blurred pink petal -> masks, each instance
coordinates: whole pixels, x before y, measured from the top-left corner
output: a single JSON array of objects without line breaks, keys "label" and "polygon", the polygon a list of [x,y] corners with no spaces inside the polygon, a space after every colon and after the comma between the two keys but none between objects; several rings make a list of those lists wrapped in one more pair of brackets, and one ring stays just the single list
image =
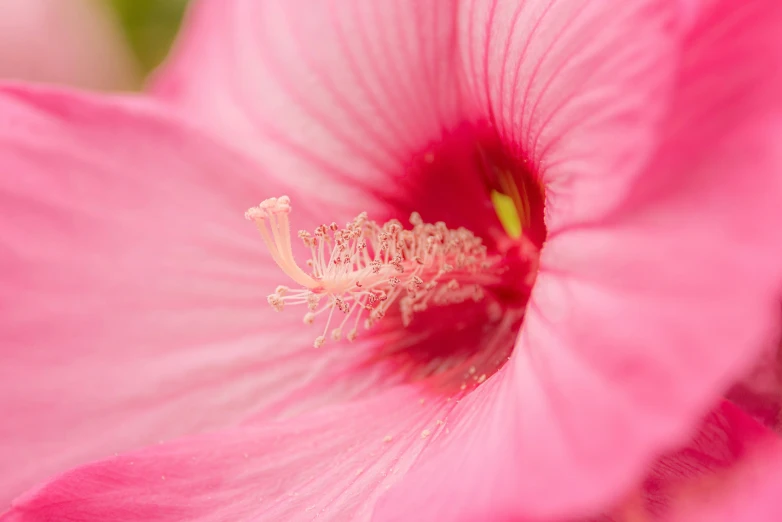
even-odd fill
[{"label": "blurred pink petal", "polygon": [[293,521],[314,519],[335,521],[368,520],[377,498],[400,480],[432,441],[447,436],[448,424],[438,423],[453,405],[429,403],[419,404],[420,391],[410,387],[399,387],[373,399],[322,408],[319,412],[284,421],[230,429],[155,446],[71,470],[16,501],[14,510],[2,522],[41,520],[116,521],[201,522],[267,520]]},{"label": "blurred pink petal", "polygon": [[729,450],[732,451],[741,444],[743,455],[728,469],[717,469],[713,475],[700,478],[681,490],[678,495],[672,499],[668,513],[663,519],[668,522],[708,521],[713,522],[776,522],[782,518],[782,503],[780,495],[782,491],[782,440],[777,436],[762,435],[753,439],[736,440],[728,437]]},{"label": "blurred pink petal", "polygon": [[662,458],[653,466],[652,471],[643,486],[647,513],[653,515],[655,520],[676,516],[683,505],[702,501],[701,492],[721,485],[726,488],[731,487],[733,479],[743,468],[760,454],[765,454],[772,447],[780,442],[779,437],[728,401],[723,401],[715,410],[709,413],[693,439],[686,447]]},{"label": "blurred pink petal", "polygon": [[[175,121],[160,107],[137,100],[105,99],[20,88],[5,88],[0,95],[0,205],[13,219],[2,220],[3,251],[0,261],[4,277],[0,292],[0,409],[7,420],[0,431],[0,506],[46,476],[84,462],[162,440],[227,425],[272,407],[279,412],[327,400],[309,392],[292,404],[282,401],[303,386],[334,380],[352,364],[358,346],[313,355],[311,331],[300,329],[300,318],[260,313],[266,304],[263,289],[276,286],[280,273],[270,258],[259,252],[256,235],[241,217],[242,209],[257,201],[256,195],[277,186],[261,169]],[[353,371],[353,380],[330,391],[333,398],[362,392],[362,378]],[[306,224],[309,216],[305,207],[296,217]],[[379,379],[367,373],[373,385]],[[306,196],[316,206],[316,196]]]},{"label": "blurred pink petal", "polygon": [[727,396],[756,418],[771,428],[782,434],[782,341],[771,344],[756,363],[747,376],[730,390]]},{"label": "blurred pink petal", "polygon": [[97,0],[3,0],[0,4],[0,78],[63,84],[92,89],[131,89],[137,86],[139,71],[118,26],[104,2]]},{"label": "blurred pink petal", "polygon": [[[717,500],[718,495],[733,495],[732,490],[745,480],[748,471],[757,467],[757,459],[771,456],[770,451],[780,443],[779,437],[728,401],[724,401],[706,416],[696,433],[686,446],[657,460],[641,486],[630,494],[611,514],[598,517],[590,522],[622,522],[640,520],[645,522],[698,521],[713,521],[713,514],[721,513],[722,506],[715,509],[715,505],[726,504]],[[754,518],[736,518],[732,520],[754,521]]]},{"label": "blurred pink petal", "polygon": [[741,467],[719,484],[715,485],[706,485],[702,491],[683,506],[668,520],[672,522],[690,522],[696,520],[702,520],[712,522],[777,522],[782,519],[782,443],[777,443],[760,451],[750,457]]},{"label": "blurred pink petal", "polygon": [[237,143],[269,165],[271,175],[290,177],[294,172],[298,183],[341,183],[341,197],[364,200],[376,193],[389,197],[398,195],[399,175],[411,162],[412,153],[423,154],[430,143],[461,120],[464,104],[454,60],[455,14],[452,2],[344,2],[337,4],[299,1],[232,1],[195,1],[182,27],[184,35],[172,62],[161,70],[154,89],[159,95],[182,106],[232,142]]},{"label": "blurred pink petal", "polygon": [[[152,92],[185,109],[272,167],[272,175],[288,176],[293,171],[301,182],[343,182],[350,196],[376,194],[409,205],[416,194],[415,209],[428,218],[456,224],[480,213],[473,191],[469,200],[448,185],[479,179],[474,169],[464,176],[456,169],[439,173],[428,185],[411,165],[429,149],[437,157],[444,134],[466,125],[487,124],[495,141],[516,161],[523,157],[542,169],[541,176],[561,198],[553,202],[558,211],[548,217],[558,224],[594,215],[614,204],[650,153],[657,124],[666,105],[674,68],[675,40],[671,29],[673,14],[666,0],[644,0],[623,4],[620,9],[581,0],[517,2],[454,2],[450,0],[313,3],[302,0],[201,0],[190,10],[178,45],[152,85]],[[438,205],[451,215],[432,215],[431,207]],[[475,143],[465,143],[459,149],[473,148]],[[594,31],[597,25],[611,30]]]},{"label": "blurred pink petal", "polygon": [[[157,446],[74,469],[17,500],[16,507],[4,520],[45,520],[49,517],[70,517],[81,521],[104,520],[208,521],[229,520],[347,520],[368,518],[376,499],[401,479],[432,441],[449,437],[450,423],[436,420],[448,417],[448,406],[419,405],[415,388],[399,388],[373,399],[345,405],[327,407],[316,413],[281,422],[221,431]],[[732,474],[769,441],[769,432],[726,402],[708,416],[693,441],[684,449],[659,461],[644,485],[643,512],[648,520],[722,520],[709,518],[674,518],[682,514],[713,510],[702,494],[704,487],[715,488],[715,480]],[[602,517],[598,521],[626,521],[626,508],[610,516]],[[740,518],[749,521],[773,519]]]}]

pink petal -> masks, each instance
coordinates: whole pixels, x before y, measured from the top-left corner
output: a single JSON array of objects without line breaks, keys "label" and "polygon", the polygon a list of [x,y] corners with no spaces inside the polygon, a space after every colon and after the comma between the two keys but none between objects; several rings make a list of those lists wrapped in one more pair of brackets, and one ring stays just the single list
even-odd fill
[{"label": "pink petal", "polygon": [[778,342],[771,345],[762,355],[747,375],[729,391],[728,397],[766,425],[782,434],[782,342]]},{"label": "pink petal", "polygon": [[210,522],[249,520],[282,521],[312,520],[357,521],[368,520],[377,497],[399,481],[431,442],[449,436],[447,422],[439,424],[438,419],[445,419],[453,403],[431,401],[420,405],[417,389],[401,387],[374,399],[325,408],[318,413],[264,426],[226,430],[151,447],[75,469],[56,478],[17,501],[2,522],[26,522],[56,520],[146,522]]},{"label": "pink petal", "polygon": [[530,0],[480,0],[460,3],[460,46],[465,92],[494,127],[510,152],[537,168],[546,186],[546,222],[549,232],[601,216],[621,200],[655,148],[660,122],[671,96],[676,60],[675,10],[669,1],[639,0],[618,3],[583,0]]},{"label": "pink petal", "polygon": [[[510,149],[544,167],[553,193],[566,190],[579,195],[554,201],[559,225],[595,213],[613,203],[655,145],[652,138],[668,98],[674,65],[673,10],[665,0],[647,0],[623,3],[618,7],[584,0],[471,2],[350,2],[313,4],[305,1],[201,0],[191,12],[177,51],[153,84],[153,92],[193,113],[277,168],[280,176],[292,171],[302,178],[332,183],[348,181],[347,192],[364,187],[363,199],[371,192],[389,198],[406,178],[415,155],[463,123],[489,122]],[[455,175],[438,180],[440,185],[452,184]]]},{"label": "pink petal", "polygon": [[782,444],[777,444],[758,452],[719,487],[705,488],[696,499],[692,499],[676,513],[670,517],[669,522],[689,522],[695,520],[702,520],[712,522],[776,522],[782,519],[782,450]]},{"label": "pink petal", "polygon": [[104,4],[88,0],[53,1],[49,0],[3,0],[0,4],[0,78],[5,78],[58,83],[94,89],[128,89],[136,87],[139,80],[137,68],[129,49],[122,37],[120,28]]},{"label": "pink petal", "polygon": [[[677,91],[665,129],[663,144],[621,208],[600,222],[550,234],[522,333],[508,370],[497,376],[500,396],[489,402],[480,400],[480,389],[460,405],[455,415],[480,402],[483,410],[471,417],[471,423],[388,497],[379,520],[403,520],[414,512],[418,520],[472,520],[480,516],[566,516],[593,509],[620,496],[660,451],[684,443],[702,412],[744,371],[770,342],[778,314],[775,294],[779,278],[780,171],[782,156],[779,151],[782,58],[782,5],[774,0],[745,1],[740,8],[726,0],[705,11],[687,39]],[[435,496],[435,491],[449,491],[447,498]]]},{"label": "pink petal", "polygon": [[[361,350],[354,345],[316,353],[311,344],[317,333],[302,327],[300,314],[273,314],[264,299],[281,281],[281,275],[242,213],[262,198],[289,192],[251,163],[177,121],[160,106],[135,99],[109,99],[9,86],[0,91],[0,206],[3,210],[0,300],[0,406],[4,420],[0,430],[0,505],[47,475],[90,460],[161,440],[235,423],[270,406],[279,414],[365,392],[367,382],[378,382],[379,376],[351,374],[353,381],[339,380]],[[309,228],[315,224],[306,203],[293,213],[295,222]],[[322,212],[317,197],[299,190],[302,199]],[[316,384],[320,393],[287,400]],[[336,381],[330,391],[316,379]]]},{"label": "pink petal", "polygon": [[[730,468],[712,477],[705,477],[681,491],[679,497],[673,499],[673,510],[663,519],[669,522],[687,522],[695,520],[702,520],[712,522],[775,522],[782,519],[782,503],[780,495],[782,491],[782,440],[777,437],[762,436],[749,440],[741,440],[743,457]],[[739,441],[729,440],[734,443]]]},{"label": "pink petal", "polygon": [[413,152],[422,150],[446,128],[454,126],[460,115],[460,94],[454,66],[454,12],[451,2],[366,2],[357,0],[336,4],[298,0],[200,0],[187,17],[184,34],[170,63],[162,70],[154,86],[156,93],[208,122],[222,134],[262,158],[272,169],[271,174],[283,177],[293,173],[303,182],[333,184],[345,181],[344,192],[365,201],[372,193],[392,194],[397,190],[390,178],[403,174]]},{"label": "pink petal", "polygon": [[722,482],[726,488],[731,488],[734,474],[771,445],[777,444],[779,440],[776,435],[727,400],[723,402],[706,417],[697,434],[684,448],[662,458],[656,463],[643,485],[647,511],[659,518],[671,515],[671,509],[678,510],[681,504],[698,500],[701,490]]},{"label": "pink petal", "polygon": [[[654,465],[642,486],[635,491],[610,514],[599,517],[594,522],[623,522],[628,520],[661,521],[680,520],[713,521],[711,517],[693,515],[700,510],[711,511],[717,495],[731,494],[739,479],[743,477],[748,469],[756,466],[755,460],[781,441],[776,435],[728,401],[722,401],[720,405],[707,415],[693,439],[684,447],[659,459]],[[679,518],[683,513],[688,513],[690,518]],[[735,520],[753,520],[739,518]]]}]

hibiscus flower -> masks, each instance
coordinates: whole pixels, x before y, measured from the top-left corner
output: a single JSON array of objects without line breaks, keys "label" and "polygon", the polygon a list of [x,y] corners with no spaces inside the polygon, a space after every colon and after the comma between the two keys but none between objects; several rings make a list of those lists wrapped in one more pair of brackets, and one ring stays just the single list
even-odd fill
[{"label": "hibiscus flower", "polygon": [[[736,405],[728,401],[723,401],[707,415],[691,441],[683,448],[664,455],[656,461],[641,484],[629,492],[621,502],[599,521],[612,521],[623,522],[627,520],[657,521],[714,520],[716,515],[727,517],[731,510],[754,502],[759,495],[751,490],[757,485],[758,479],[768,473],[764,460],[769,459],[773,462],[780,447],[780,440],[777,434],[753,419]],[[764,507],[759,509],[754,517],[732,519],[756,522],[777,520],[772,514],[776,508],[769,500]],[[733,506],[726,506],[727,502],[718,499],[729,497]]]},{"label": "hibiscus flower", "polygon": [[[462,520],[573,516],[595,513],[624,496],[656,456],[688,440],[702,417],[766,347],[776,319],[778,180],[779,27],[782,8],[770,0],[754,0],[737,9],[725,0],[702,7],[683,23],[676,1],[648,0],[612,4],[582,0],[543,2],[313,2],[197,2],[173,61],[161,74],[155,89],[176,111],[150,100],[99,97],[7,85],[0,96],[5,220],[2,399],[7,420],[0,452],[7,499],[56,474],[14,501],[6,520],[367,520]],[[339,238],[349,255],[350,287],[312,284],[339,269],[324,257]],[[249,216],[266,234],[267,248],[241,214],[263,201]],[[302,242],[286,235],[288,227],[314,232]]]},{"label": "hibiscus flower", "polygon": [[778,520],[782,517],[782,504],[779,499],[782,491],[782,447],[778,444],[765,448],[764,452],[751,455],[743,465],[731,475],[726,487],[707,488],[697,492],[698,502],[694,502],[690,499],[678,509],[676,515],[671,518],[672,522],[685,522],[693,520],[707,520],[711,522],[732,522],[736,521],[771,522]]},{"label": "hibiscus flower", "polygon": [[782,433],[782,341],[770,345],[747,375],[729,391],[728,397],[735,402],[759,421],[778,432]]}]

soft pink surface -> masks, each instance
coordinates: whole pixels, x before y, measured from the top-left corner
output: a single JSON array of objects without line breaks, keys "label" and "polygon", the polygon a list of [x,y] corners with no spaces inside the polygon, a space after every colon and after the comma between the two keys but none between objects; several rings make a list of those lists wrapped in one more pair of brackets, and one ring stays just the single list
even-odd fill
[{"label": "soft pink surface", "polygon": [[[684,476],[696,469],[711,468],[712,473],[688,484],[684,482],[675,495],[669,498],[666,514],[660,519],[670,522],[708,521],[713,522],[776,522],[782,518],[782,503],[779,498],[782,493],[782,440],[770,430],[761,431],[734,413],[724,418],[733,422],[729,431],[720,432],[721,424],[708,423],[694,445],[672,459],[665,475],[658,473],[660,484],[669,479],[671,470],[675,475]],[[720,462],[734,461],[730,467],[721,466]],[[715,441],[711,446],[703,445],[711,440]],[[712,437],[703,437],[704,432]]]},{"label": "soft pink surface", "polygon": [[121,29],[103,2],[92,0],[3,0],[0,4],[0,78],[56,83],[93,89],[131,89],[137,87],[139,71],[130,51],[121,34]]},{"label": "soft pink surface", "polygon": [[611,513],[600,516],[589,522],[626,522],[630,521],[659,522],[683,522],[724,520],[751,522],[771,519],[763,518],[726,518],[731,514],[735,515],[726,499],[736,495],[739,505],[749,484],[745,482],[767,471],[759,463],[760,459],[770,458],[773,463],[772,453],[781,441],[775,433],[753,419],[734,404],[724,400],[706,416],[692,440],[682,448],[659,459],[653,466],[642,484],[625,498]]},{"label": "soft pink surface", "polygon": [[[508,151],[530,161],[550,186],[552,227],[597,215],[616,203],[652,149],[654,132],[667,102],[673,77],[675,45],[672,8],[666,0],[643,0],[612,5],[584,0],[546,1],[454,2],[450,0],[314,3],[303,0],[203,0],[194,4],[172,58],[152,83],[152,92],[203,120],[274,168],[271,174],[306,180],[351,181],[343,190],[346,195],[377,193],[399,200],[413,155],[464,123],[491,123]],[[437,182],[442,186],[459,180],[445,175]],[[434,184],[429,199],[440,196]]]},{"label": "soft pink surface", "polygon": [[[0,506],[34,483],[71,466],[139,446],[234,423],[271,406],[279,414],[359,393],[380,376],[355,377],[347,383],[342,374],[362,349],[357,345],[318,352],[312,348],[313,330],[302,327],[300,314],[273,314],[264,298],[281,281],[278,267],[264,254],[255,230],[243,219],[243,211],[265,195],[283,190],[258,167],[170,119],[163,108],[137,100],[113,100],[10,87],[0,91],[0,206],[8,218],[2,221],[0,308],[0,407],[5,419],[0,429]],[[315,223],[304,205],[294,213],[295,223],[310,227]],[[318,381],[318,391],[297,396],[296,404],[282,400]],[[315,209],[319,206],[317,196],[306,196]]]},{"label": "soft pink surface", "polygon": [[71,470],[17,501],[15,509],[0,519],[4,522],[59,520],[84,522],[129,521],[146,522],[300,521],[316,519],[339,522],[368,520],[377,498],[402,478],[424,449],[438,438],[448,437],[448,423],[436,422],[447,417],[452,404],[444,401],[419,402],[419,391],[409,387],[400,387],[373,399],[327,407],[315,413],[280,422],[226,430],[155,446]]},{"label": "soft pink surface", "polygon": [[[89,522],[107,520],[138,521],[146,520],[208,522],[254,520],[369,520],[376,499],[396,484],[429,445],[451,437],[450,403],[439,401],[420,403],[417,389],[407,387],[349,405],[331,406],[296,419],[182,439],[74,469],[18,500],[15,509],[5,515],[4,522],[63,520]],[[683,449],[658,461],[643,486],[644,512],[659,520],[723,520],[708,518],[676,518],[683,514],[722,513],[714,508],[715,494],[745,478],[744,468],[771,442],[770,433],[726,401],[707,416],[693,441]],[[622,507],[612,515],[596,519],[602,521],[625,520]],[[733,520],[762,521],[771,518],[749,518]],[[745,497],[735,500],[742,508]]]},{"label": "soft pink surface", "polygon": [[547,1],[481,0],[461,3],[457,28],[460,46],[461,79],[483,118],[495,128],[507,151],[532,166],[546,187],[546,224],[550,234],[588,220],[597,220],[620,201],[655,147],[658,124],[669,101],[674,77],[676,47],[673,10],[666,1],[644,0],[614,4],[584,0]]},{"label": "soft pink surface", "polygon": [[454,63],[453,7],[451,2],[343,2],[338,4],[302,1],[230,1],[197,2],[187,18],[178,60],[164,68],[155,88],[163,97],[187,106],[187,112],[205,121],[221,135],[263,159],[270,168],[270,174],[302,183],[333,184],[345,179],[339,197],[365,200],[372,191],[394,196],[396,189],[391,179],[403,172],[413,153],[439,137],[442,130],[459,122],[463,103]]},{"label": "soft pink surface", "polygon": [[766,425],[782,434],[782,343],[773,343],[757,362],[747,376],[729,391],[728,397]]},{"label": "soft pink surface", "polygon": [[755,455],[722,484],[712,490],[703,492],[696,502],[691,502],[670,518],[669,522],[690,522],[696,520],[702,520],[712,522],[777,522],[782,519],[782,503],[780,499],[782,495],[782,445],[778,442],[775,446],[767,448]]},{"label": "soft pink surface", "polygon": [[[457,415],[472,402],[483,402],[470,424],[389,496],[378,512],[380,520],[403,520],[415,513],[419,520],[469,520],[494,512],[498,516],[553,515],[606,500],[621,493],[660,449],[686,440],[694,420],[766,347],[776,320],[775,286],[768,283],[778,277],[779,155],[778,149],[780,76],[782,5],[770,0],[746,3],[736,11],[728,1],[713,6],[686,38],[676,92],[656,156],[628,196],[627,203],[601,222],[552,233],[544,250],[541,270],[512,362],[497,378],[502,380],[498,396],[482,400],[482,388],[458,406]],[[454,502],[452,498],[470,498],[469,503]]]},{"label": "soft pink surface", "polygon": [[[732,487],[736,479],[752,461],[780,442],[776,434],[753,419],[735,405],[723,400],[720,405],[707,415],[694,438],[683,448],[660,459],[653,467],[643,486],[646,511],[657,520],[666,520],[677,517],[683,509],[692,507],[709,508],[709,493],[723,492]],[[708,516],[691,520],[712,520]]]}]

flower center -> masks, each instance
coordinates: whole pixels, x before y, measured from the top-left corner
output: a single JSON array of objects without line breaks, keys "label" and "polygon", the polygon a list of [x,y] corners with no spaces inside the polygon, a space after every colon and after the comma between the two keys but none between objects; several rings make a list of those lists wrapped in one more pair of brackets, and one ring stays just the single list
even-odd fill
[{"label": "flower center", "polygon": [[[394,307],[398,310],[403,328],[409,327],[415,314],[433,308],[469,302],[488,301],[487,309],[493,322],[502,319],[502,308],[497,290],[503,285],[505,275],[511,267],[506,256],[489,254],[481,239],[465,228],[449,229],[443,221],[427,225],[417,212],[410,216],[411,227],[406,229],[397,219],[381,224],[370,220],[364,212],[341,228],[335,223],[320,226],[312,233],[300,231],[297,236],[311,252],[307,273],[295,261],[292,248],[289,217],[292,207],[288,196],[268,199],[247,211],[244,217],[254,222],[275,262],[300,288],[280,286],[267,299],[274,310],[281,311],[287,306],[305,305],[307,310],[302,319],[307,324],[312,324],[321,317],[325,318],[323,333],[315,338],[314,347],[321,347],[329,334],[333,340],[340,340],[346,328],[351,328],[345,336],[351,342],[359,335],[359,327],[372,328]],[[538,250],[519,233],[519,245],[525,245],[516,253],[529,263],[535,262]]]},{"label": "flower center", "polygon": [[[545,192],[533,165],[513,144],[506,143],[489,123],[463,123],[412,154],[390,186],[379,190],[373,184],[351,179],[353,183],[375,195],[388,215],[372,216],[362,213],[342,228],[335,223],[297,234],[305,249],[291,243],[291,203],[289,197],[272,198],[249,210],[245,216],[254,222],[278,266],[294,283],[279,287],[267,299],[275,311],[301,305],[304,322],[313,326],[315,347],[346,338],[350,342],[361,336],[363,349],[350,364],[357,372],[384,376],[389,385],[400,382],[418,382],[440,396],[453,397],[477,387],[505,364],[512,353],[538,271],[539,256],[547,235],[544,217]],[[306,264],[297,265],[293,251],[308,253]],[[406,215],[411,217],[406,227],[396,217]]]}]

